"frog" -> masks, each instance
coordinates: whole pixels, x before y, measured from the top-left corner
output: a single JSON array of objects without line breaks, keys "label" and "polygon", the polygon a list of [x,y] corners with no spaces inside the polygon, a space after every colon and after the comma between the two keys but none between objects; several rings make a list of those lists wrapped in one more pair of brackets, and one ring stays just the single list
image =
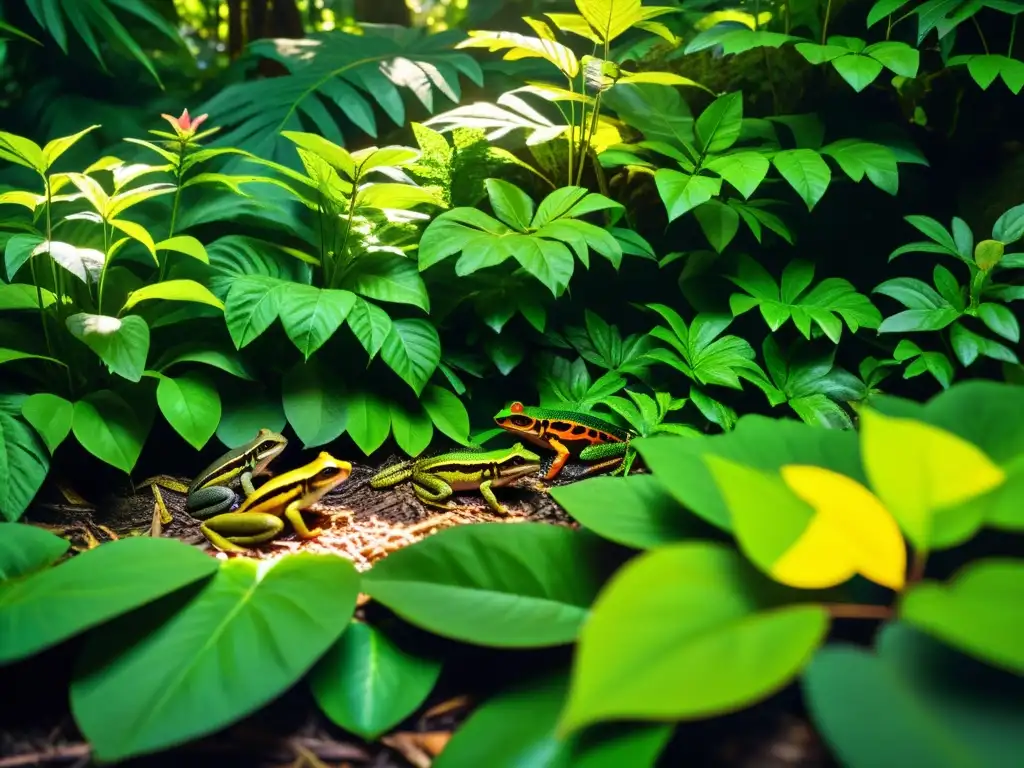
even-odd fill
[{"label": "frog", "polygon": [[545,462],[542,475],[547,482],[555,479],[572,456],[587,464],[586,469],[574,471],[574,478],[579,479],[611,468],[615,474],[624,469],[623,462],[629,450],[630,441],[637,436],[636,432],[610,423],[592,415],[573,411],[527,406],[518,401],[494,415],[494,422],[507,432],[522,436],[536,445],[554,450],[557,454],[550,463]]},{"label": "frog", "polygon": [[284,529],[284,519],[288,520],[299,537],[304,540],[315,538],[323,532],[320,528],[308,529],[302,517],[302,511],[311,509],[324,495],[342,483],[350,476],[352,467],[350,462],[337,459],[326,452],[321,452],[316,458],[307,464],[272,478],[248,495],[236,510],[209,517],[199,528],[210,543],[221,551],[241,553],[253,545],[265,542],[277,536]]},{"label": "frog", "polygon": [[251,496],[255,491],[252,477],[263,474],[269,474],[267,470],[271,462],[283,452],[288,442],[285,436],[262,427],[252,440],[225,453],[200,472],[188,485],[166,475],[155,476],[142,481],[139,485],[150,487],[160,511],[162,523],[167,524],[173,519],[159,491],[160,487],[186,494],[186,508],[190,515],[201,520],[230,510],[237,501],[237,495],[231,486],[237,478],[245,496]]},{"label": "frog", "polygon": [[370,479],[371,488],[380,489],[394,486],[411,479],[416,497],[426,505],[444,509],[454,508],[449,502],[455,491],[478,489],[490,508],[504,517],[510,512],[497,500],[492,488],[505,486],[520,478],[536,473],[540,468],[540,457],[524,447],[522,443],[517,443],[511,447],[487,451],[466,450],[450,452],[431,457],[402,462],[383,469]]}]

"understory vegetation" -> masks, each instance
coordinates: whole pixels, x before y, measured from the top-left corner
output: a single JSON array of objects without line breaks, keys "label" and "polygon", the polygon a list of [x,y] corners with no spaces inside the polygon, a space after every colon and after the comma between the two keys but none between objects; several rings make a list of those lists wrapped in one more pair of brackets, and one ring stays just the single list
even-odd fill
[{"label": "understory vegetation", "polygon": [[[113,762],[160,752],[219,732],[304,685],[327,720],[358,739],[375,743],[416,713],[470,650],[533,669],[511,682],[500,676],[432,762],[439,768],[669,765],[680,727],[779,701],[808,719],[835,761],[851,768],[1009,766],[1024,746],[1024,384],[1018,302],[1024,299],[1024,44],[1016,36],[1024,5],[1012,0],[692,0],[653,6],[633,0],[397,4],[401,24],[340,2],[200,2],[196,0],[0,0],[0,250],[0,678],[71,642],[76,659],[64,683],[74,720],[96,761]],[[368,465],[501,449],[521,440],[493,418],[512,402],[606,422],[631,435],[617,470],[544,489],[575,524],[515,520],[450,526],[360,568],[341,554],[297,550],[272,559],[217,556],[153,529],[74,551],[58,525],[41,526],[32,513],[46,492],[100,499],[159,472],[188,475],[266,430],[288,436],[294,452]]]}]

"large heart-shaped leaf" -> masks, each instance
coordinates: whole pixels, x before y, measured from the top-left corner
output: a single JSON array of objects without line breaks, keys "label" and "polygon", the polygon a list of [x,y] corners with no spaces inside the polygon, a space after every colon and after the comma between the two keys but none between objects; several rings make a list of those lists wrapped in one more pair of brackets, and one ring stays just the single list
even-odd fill
[{"label": "large heart-shaped leaf", "polygon": [[49,459],[43,446],[32,429],[23,420],[0,408],[0,479],[0,515],[12,522],[20,518],[39,491],[49,471]]},{"label": "large heart-shaped leaf", "polygon": [[61,397],[48,393],[37,393],[27,398],[22,406],[22,415],[37,431],[51,453],[63,442],[71,431],[73,415],[73,404]]},{"label": "large heart-shaped leaf", "polygon": [[569,643],[575,638],[601,583],[600,556],[603,548],[600,540],[587,532],[533,523],[515,524],[489,523],[449,528],[401,550],[378,562],[363,578],[363,591],[407,620],[437,634],[467,642],[498,647],[539,647]]},{"label": "large heart-shaped leaf", "polygon": [[307,360],[334,334],[345,320],[356,301],[356,296],[348,290],[322,289],[294,282],[286,287],[280,303],[280,319],[288,336]]},{"label": "large heart-shaped leaf", "polygon": [[753,569],[736,551],[724,545],[698,542],[664,546],[639,556],[620,570],[602,592],[580,634],[569,697],[560,724],[567,731],[598,722],[628,719],[659,720],[701,718],[728,712],[759,701],[793,679],[824,639],[830,622],[825,608],[817,605],[790,605],[794,594],[780,590]]},{"label": "large heart-shaped leaf", "polygon": [[67,317],[66,324],[70,332],[94,351],[103,361],[111,372],[134,382],[140,381],[144,371],[150,343],[150,328],[142,317],[132,315],[121,318],[84,313],[77,313]]},{"label": "large heart-shaped leaf", "polygon": [[306,362],[299,362],[285,374],[282,384],[283,388],[282,401],[285,414],[306,448],[310,448],[325,445],[343,434],[347,426],[348,410],[345,387],[341,378],[321,366],[315,358]]},{"label": "large heart-shaped leaf", "polygon": [[101,390],[89,394],[75,403],[72,426],[75,437],[84,448],[99,459],[127,473],[131,471],[139,457],[148,431],[147,427],[127,402],[118,394],[110,390]]},{"label": "large heart-shaped leaf", "polygon": [[194,548],[172,539],[137,537],[107,543],[79,555],[55,567],[0,583],[0,662],[9,662],[35,654],[87,629],[146,604],[211,574],[217,569],[217,561]]},{"label": "large heart-shaped leaf", "polygon": [[[152,752],[222,729],[266,704],[298,681],[349,625],[358,592],[358,576],[350,562],[336,555],[298,553],[286,555],[275,562],[236,558],[224,562],[212,580],[187,601],[157,603],[109,625],[92,635],[76,670],[70,694],[72,714],[101,761],[113,761]],[[133,580],[144,584],[154,575]]]},{"label": "large heart-shaped leaf", "polygon": [[381,630],[361,622],[353,622],[334,646],[323,657],[310,675],[310,685],[320,707],[331,720],[341,727],[367,740],[374,740],[397,724],[423,702],[434,686],[442,669],[440,661],[415,654],[397,645]]},{"label": "large heart-shaped leaf", "polygon": [[191,445],[198,450],[203,448],[216,431],[221,419],[222,408],[219,393],[210,380],[201,374],[190,372],[176,378],[160,375],[156,393],[157,401],[161,411],[169,424]]},{"label": "large heart-shaped leaf", "polygon": [[70,548],[70,542],[42,528],[27,524],[0,522],[0,583],[21,577],[50,565],[62,556]]},{"label": "large heart-shaped leaf", "polygon": [[419,395],[434,372],[440,360],[441,354],[440,338],[434,325],[427,320],[416,318],[404,318],[393,321],[389,332],[381,348],[381,356],[391,369]]}]

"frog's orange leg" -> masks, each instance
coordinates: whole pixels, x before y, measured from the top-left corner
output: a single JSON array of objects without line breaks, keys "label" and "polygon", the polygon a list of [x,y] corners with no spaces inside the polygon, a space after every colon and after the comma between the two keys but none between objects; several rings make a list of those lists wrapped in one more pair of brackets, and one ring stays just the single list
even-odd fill
[{"label": "frog's orange leg", "polygon": [[555,438],[550,436],[545,436],[546,442],[557,454],[545,476],[545,480],[553,480],[559,473],[570,457],[571,453],[565,445]]}]

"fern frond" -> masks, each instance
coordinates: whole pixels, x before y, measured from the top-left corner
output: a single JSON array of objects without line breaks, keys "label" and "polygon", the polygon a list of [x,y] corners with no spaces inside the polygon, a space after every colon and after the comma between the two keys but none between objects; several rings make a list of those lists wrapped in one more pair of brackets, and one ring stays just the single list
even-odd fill
[{"label": "fern frond", "polygon": [[54,40],[64,53],[68,54],[68,24],[75,30],[103,68],[107,68],[100,49],[100,41],[111,38],[124,46],[133,57],[143,65],[162,88],[162,83],[150,59],[114,13],[114,9],[135,16],[161,32],[178,45],[185,45],[175,28],[143,0],[26,0],[28,8],[37,22]]},{"label": "fern frond", "polygon": [[333,31],[304,40],[259,40],[249,46],[249,55],[276,60],[288,69],[288,75],[230,85],[196,111],[211,114],[211,121],[223,127],[216,144],[237,146],[265,158],[296,168],[297,156],[291,143],[280,137],[281,131],[313,131],[339,146],[346,143],[337,119],[339,114],[374,139],[379,135],[373,107],[375,103],[399,127],[407,120],[401,89],[409,90],[429,112],[433,114],[435,89],[457,104],[461,93],[459,73],[478,85],[482,84],[482,70],[471,56],[451,49],[465,35],[457,30],[430,35],[414,33],[389,38],[373,34],[359,35]]}]

